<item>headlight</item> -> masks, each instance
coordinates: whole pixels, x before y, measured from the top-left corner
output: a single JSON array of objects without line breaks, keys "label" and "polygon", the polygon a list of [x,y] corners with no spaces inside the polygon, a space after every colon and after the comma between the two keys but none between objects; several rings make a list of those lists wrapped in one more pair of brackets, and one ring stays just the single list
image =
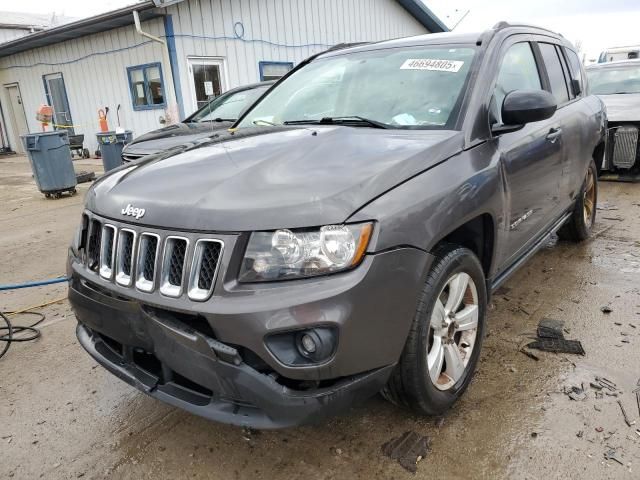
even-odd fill
[{"label": "headlight", "polygon": [[372,233],[372,223],[324,226],[320,228],[312,229],[289,230],[285,229],[269,232],[256,232],[252,234],[246,251],[241,270],[239,280],[245,282],[267,281],[294,278],[308,277],[346,270],[357,266],[363,258]]}]

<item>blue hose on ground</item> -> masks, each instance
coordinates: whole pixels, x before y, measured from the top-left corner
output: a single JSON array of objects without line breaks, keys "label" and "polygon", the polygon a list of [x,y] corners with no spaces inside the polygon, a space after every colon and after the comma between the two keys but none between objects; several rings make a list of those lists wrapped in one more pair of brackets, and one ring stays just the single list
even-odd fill
[{"label": "blue hose on ground", "polygon": [[68,281],[68,277],[60,277],[58,278],[46,280],[29,282],[17,284],[0,285],[0,291],[36,287],[66,282]]}]

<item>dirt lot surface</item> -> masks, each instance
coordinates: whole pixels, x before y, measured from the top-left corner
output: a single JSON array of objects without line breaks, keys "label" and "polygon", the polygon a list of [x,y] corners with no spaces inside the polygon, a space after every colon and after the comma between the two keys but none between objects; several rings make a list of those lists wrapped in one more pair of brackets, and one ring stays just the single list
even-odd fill
[{"label": "dirt lot surface", "polygon": [[[594,479],[640,478],[640,419],[634,391],[640,378],[640,185],[601,183],[600,204],[594,239],[578,246],[562,243],[547,246],[522,268],[492,300],[488,332],[479,369],[467,394],[444,419],[420,418],[376,398],[325,424],[281,431],[247,432],[239,428],[213,423],[163,404],[133,389],[101,368],[79,346],[74,336],[75,320],[66,300],[36,310],[46,314],[41,340],[14,345],[0,362],[0,478],[32,479],[101,478],[163,479],[186,478],[234,479],[450,478],[531,479],[565,478]],[[67,245],[78,223],[86,184],[80,185],[78,196],[48,201],[36,190],[24,157],[6,157],[0,161],[0,284],[50,278],[63,275]],[[566,337],[582,341],[586,356],[536,352],[537,361],[519,352],[544,316],[565,321]],[[381,454],[381,445],[408,430],[431,437],[431,450],[413,475]],[[66,296],[65,284],[0,293],[0,310],[5,311],[44,303]],[[588,385],[599,375],[615,383],[617,388],[599,392]],[[564,390],[584,384],[586,399],[571,400]],[[621,401],[634,425],[626,426],[617,400]],[[98,162],[76,163],[76,170],[98,168]],[[30,318],[15,318],[17,323],[27,323]],[[610,306],[611,313],[602,313],[602,306]],[[607,451],[619,460],[605,459]]]}]

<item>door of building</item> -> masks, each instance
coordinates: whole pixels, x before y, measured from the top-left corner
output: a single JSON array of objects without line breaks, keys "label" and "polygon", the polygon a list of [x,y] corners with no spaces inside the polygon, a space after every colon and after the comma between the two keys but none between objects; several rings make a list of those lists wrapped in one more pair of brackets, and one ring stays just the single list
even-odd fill
[{"label": "door of building", "polygon": [[11,125],[13,136],[13,141],[11,145],[12,149],[18,153],[24,153],[24,150],[20,136],[29,133],[29,129],[20,91],[19,85],[16,83],[14,84],[6,85],[5,87],[9,101],[8,102],[7,114]]},{"label": "door of building", "polygon": [[55,73],[43,76],[45,87],[47,102],[53,109],[53,119],[54,129],[64,129],[68,131],[69,135],[74,135],[73,125],[64,79],[61,73]]},{"label": "door of building", "polygon": [[189,57],[188,60],[190,80],[190,86],[192,102],[192,112],[204,106],[211,100],[226,90],[227,86],[223,59],[215,57]]}]

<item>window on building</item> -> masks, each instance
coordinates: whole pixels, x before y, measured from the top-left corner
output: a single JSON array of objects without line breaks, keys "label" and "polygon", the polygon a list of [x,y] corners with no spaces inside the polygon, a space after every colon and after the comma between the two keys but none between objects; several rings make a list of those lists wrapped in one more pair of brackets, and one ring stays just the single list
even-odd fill
[{"label": "window on building", "polygon": [[498,75],[494,92],[490,107],[491,122],[496,123],[501,122],[501,114],[502,104],[506,95],[512,91],[517,90],[541,90],[542,87],[537,66],[533,52],[528,42],[523,42],[515,44],[508,49],[502,61]]},{"label": "window on building", "polygon": [[151,64],[129,67],[127,69],[128,77],[134,110],[138,110],[154,108],[161,108],[165,106],[165,97],[161,67],[160,63]]},{"label": "window on building", "polygon": [[545,43],[539,43],[540,50],[545,65],[550,83],[551,91],[559,105],[566,103],[569,99],[569,96],[566,83],[562,65],[558,56],[558,52],[553,44]]},{"label": "window on building", "polygon": [[293,62],[274,62],[264,61],[259,63],[260,77],[261,81],[267,81],[276,80],[280,78],[286,74],[293,69]]}]

